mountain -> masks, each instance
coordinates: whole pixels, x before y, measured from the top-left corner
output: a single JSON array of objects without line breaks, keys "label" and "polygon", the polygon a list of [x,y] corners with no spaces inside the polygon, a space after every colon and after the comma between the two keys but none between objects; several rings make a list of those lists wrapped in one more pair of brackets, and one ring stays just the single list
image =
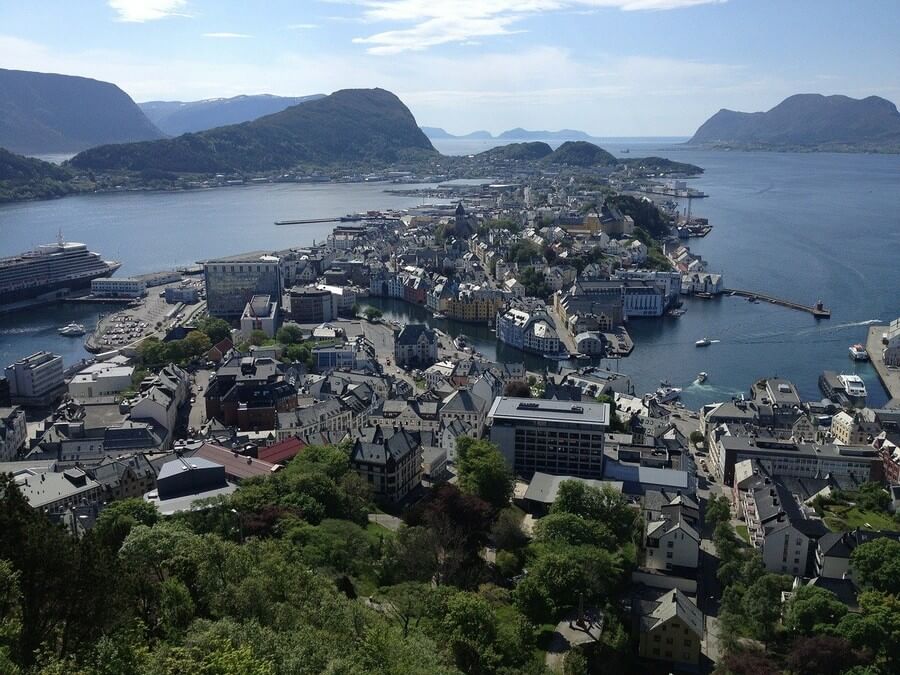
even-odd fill
[{"label": "mountain", "polygon": [[190,102],[172,101],[151,101],[137,104],[147,117],[164,133],[172,136],[255,120],[263,116],[276,113],[294,105],[323,98],[323,94],[298,97],[283,97],[266,94],[260,95],[245,95],[228,98],[210,99]]},{"label": "mountain", "polygon": [[164,137],[162,133],[152,124],[129,96],[114,84],[81,77],[25,71],[0,69],[0,145],[14,152],[31,154],[76,152],[97,145],[156,139]]},{"label": "mountain", "polygon": [[65,168],[46,162],[15,154],[0,147],[0,202],[47,198],[64,195],[73,191],[70,181],[73,175]]},{"label": "mountain", "polygon": [[533,131],[520,128],[515,128],[501,133],[497,138],[507,140],[527,140],[531,141],[536,140],[588,140],[592,137],[583,131],[565,129],[558,131],[549,131],[543,130]]},{"label": "mountain", "polygon": [[591,143],[584,141],[566,141],[543,160],[549,163],[583,167],[604,166],[613,166],[618,163],[617,159],[609,152]]},{"label": "mountain", "polygon": [[240,171],[264,171],[286,169],[302,164],[329,165],[340,163],[359,163],[383,165],[417,155],[436,152],[408,109],[393,93],[380,89],[340,90],[321,99],[290,107],[283,111],[248,122],[157,141],[103,146],[80,153],[70,161],[76,167],[104,170],[159,171],[202,173]]},{"label": "mountain", "polygon": [[448,132],[442,128],[428,127],[419,127],[425,135],[430,139],[441,140],[458,138],[458,137]]},{"label": "mountain", "polygon": [[790,97],[766,112],[746,113],[722,109],[700,126],[688,144],[711,144],[750,148],[843,150],[854,151],[900,151],[900,114],[892,102],[876,96],[859,99],[839,95],[799,94]]},{"label": "mountain", "polygon": [[547,143],[541,142],[524,142],[522,143],[512,143],[495,147],[478,154],[476,157],[480,157],[491,160],[531,161],[544,159],[553,153],[552,149]]}]

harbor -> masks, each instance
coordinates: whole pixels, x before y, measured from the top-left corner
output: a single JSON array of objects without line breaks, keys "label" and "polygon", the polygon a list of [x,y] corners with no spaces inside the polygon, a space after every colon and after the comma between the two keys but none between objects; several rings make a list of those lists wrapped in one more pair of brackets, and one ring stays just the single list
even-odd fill
[{"label": "harbor", "polygon": [[885,325],[871,325],[869,329],[866,344],[866,350],[869,356],[869,360],[876,371],[881,382],[891,398],[885,405],[886,408],[900,409],[900,368],[887,366],[884,362],[882,336],[889,327]]}]

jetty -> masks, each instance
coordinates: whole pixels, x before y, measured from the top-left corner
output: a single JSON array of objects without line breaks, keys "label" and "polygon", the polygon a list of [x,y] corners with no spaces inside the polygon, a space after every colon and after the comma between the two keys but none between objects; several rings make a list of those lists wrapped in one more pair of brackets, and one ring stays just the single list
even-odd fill
[{"label": "jetty", "polygon": [[724,289],[723,293],[731,295],[744,297],[774,304],[796,310],[808,312],[817,318],[831,318],[831,311],[824,306],[821,300],[814,305],[810,306],[777,297],[763,293],[742,289]]},{"label": "jetty", "polygon": [[363,220],[362,216],[350,215],[345,215],[345,216],[304,219],[281,220],[273,222],[276,226],[297,225],[334,222],[355,222]]},{"label": "jetty", "polygon": [[886,408],[900,409],[900,369],[891,369],[885,364],[883,356],[884,346],[882,342],[882,334],[889,329],[886,325],[874,325],[869,327],[866,345],[866,349],[871,363],[878,375],[881,382],[891,398],[885,405]]}]

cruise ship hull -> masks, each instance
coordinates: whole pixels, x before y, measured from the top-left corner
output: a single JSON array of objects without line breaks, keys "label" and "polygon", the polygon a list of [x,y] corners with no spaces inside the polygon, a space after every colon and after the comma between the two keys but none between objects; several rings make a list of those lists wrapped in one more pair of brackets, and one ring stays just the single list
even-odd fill
[{"label": "cruise ship hull", "polygon": [[75,278],[63,279],[38,285],[10,290],[0,291],[0,312],[7,312],[37,304],[44,304],[62,299],[75,292],[90,288],[92,280],[111,276],[122,264],[117,262],[107,261],[106,269]]}]

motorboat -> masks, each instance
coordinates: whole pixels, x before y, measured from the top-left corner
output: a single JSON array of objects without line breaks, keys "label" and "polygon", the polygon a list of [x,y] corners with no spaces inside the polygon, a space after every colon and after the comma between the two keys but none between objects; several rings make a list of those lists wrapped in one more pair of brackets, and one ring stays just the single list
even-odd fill
[{"label": "motorboat", "polygon": [[579,360],[590,360],[591,356],[587,354],[580,354],[575,357],[575,358]]},{"label": "motorboat", "polygon": [[85,335],[86,331],[83,325],[73,322],[58,329],[58,333],[63,336],[70,337],[77,337]]},{"label": "motorboat", "polygon": [[433,318],[436,319],[445,319],[446,315],[440,312],[436,312],[434,313],[433,314]]},{"label": "motorboat", "polygon": [[858,343],[853,345],[849,348],[849,353],[852,359],[856,361],[868,361],[869,357],[868,353],[865,347],[862,344]]},{"label": "motorboat", "polygon": [[704,371],[703,371],[698,374],[696,381],[700,384],[704,383],[708,378],[708,373]]},{"label": "motorboat", "polygon": [[696,347],[709,347],[712,343],[712,339],[705,337],[696,341],[695,344]]},{"label": "motorboat", "polygon": [[568,353],[564,352],[558,353],[546,353],[542,355],[544,359],[559,361],[567,360],[571,357]]},{"label": "motorboat", "polygon": [[678,317],[683,316],[686,312],[686,310],[681,308],[675,308],[668,310],[667,315],[671,317]]},{"label": "motorboat", "polygon": [[856,406],[865,405],[867,394],[866,386],[861,377],[855,374],[839,374],[838,379],[843,386],[845,394],[852,404]]},{"label": "motorboat", "polygon": [[676,387],[664,386],[656,389],[655,396],[656,400],[660,403],[665,403],[673,401],[680,397],[682,389]]}]

